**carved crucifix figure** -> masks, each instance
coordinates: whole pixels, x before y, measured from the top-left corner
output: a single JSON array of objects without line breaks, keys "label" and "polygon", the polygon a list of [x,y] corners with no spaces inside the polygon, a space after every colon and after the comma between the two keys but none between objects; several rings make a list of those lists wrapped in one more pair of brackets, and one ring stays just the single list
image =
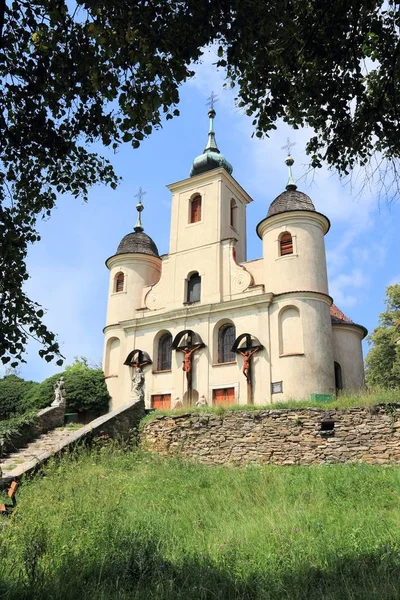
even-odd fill
[{"label": "carved crucifix figure", "polygon": [[186,345],[182,348],[177,347],[177,350],[183,352],[184,355],[183,360],[182,369],[186,372],[186,376],[188,383],[188,387],[191,388],[192,380],[192,359],[195,352],[203,346],[202,342],[190,347],[190,346]]},{"label": "carved crucifix figure", "polygon": [[246,350],[244,351],[238,350],[238,353],[244,357],[243,368],[242,366],[242,371],[244,374],[248,383],[252,382],[251,381],[251,358],[259,349],[258,345],[257,347],[256,347],[252,350]]}]

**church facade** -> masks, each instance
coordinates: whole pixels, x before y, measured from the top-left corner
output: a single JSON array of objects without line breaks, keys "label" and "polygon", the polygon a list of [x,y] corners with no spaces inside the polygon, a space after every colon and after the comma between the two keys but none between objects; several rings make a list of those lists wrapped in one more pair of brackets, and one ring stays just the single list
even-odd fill
[{"label": "church facade", "polygon": [[324,237],[331,227],[328,218],[317,211],[309,197],[297,189],[291,174],[292,157],[288,157],[289,179],[286,189],[271,203],[267,215],[257,226],[257,234],[262,239],[263,255],[257,260],[246,261],[246,207],[253,200],[232,176],[232,167],[218,149],[213,128],[214,111],[209,111],[210,127],[206,148],[194,161],[189,178],[167,186],[172,194],[170,243],[169,254],[160,257],[155,242],[144,232],[141,220],[142,202],[137,203],[138,219],[135,228],[122,239],[115,254],[106,261],[110,274],[103,364],[113,410],[136,397],[144,397],[147,408],[173,408],[178,406],[252,403],[260,405],[324,395],[333,395],[340,390],[356,390],[365,386],[361,341],[366,334],[365,328],[352,322],[334,304],[329,295]]}]

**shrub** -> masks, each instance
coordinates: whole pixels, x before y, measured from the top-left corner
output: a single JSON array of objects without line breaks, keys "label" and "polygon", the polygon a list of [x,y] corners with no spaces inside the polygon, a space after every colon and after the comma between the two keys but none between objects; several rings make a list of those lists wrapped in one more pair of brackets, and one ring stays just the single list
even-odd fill
[{"label": "shrub", "polygon": [[11,417],[20,415],[25,412],[25,404],[24,399],[26,395],[36,389],[40,385],[36,382],[30,381],[26,381],[19,377],[11,373],[0,380],[0,420],[8,419]]},{"label": "shrub", "polygon": [[63,375],[65,382],[67,406],[67,411],[74,411],[83,412],[95,410],[102,411],[107,410],[110,397],[104,379],[104,372],[100,369],[90,369],[85,359],[78,360],[76,359],[73,365],[66,367],[65,371],[54,375],[45,380],[27,394],[25,398],[25,406],[27,410],[32,408],[39,409],[50,405],[54,398],[54,385],[59,378]]}]

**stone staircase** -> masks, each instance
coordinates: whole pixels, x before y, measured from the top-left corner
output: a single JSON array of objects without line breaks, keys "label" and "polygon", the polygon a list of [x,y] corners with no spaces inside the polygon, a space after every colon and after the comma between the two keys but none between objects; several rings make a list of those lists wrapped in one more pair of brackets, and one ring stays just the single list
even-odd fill
[{"label": "stone staircase", "polygon": [[136,436],[139,423],[145,413],[144,401],[135,399],[109,413],[99,417],[88,424],[77,429],[69,427],[59,426],[39,435],[32,441],[27,442],[24,446],[14,451],[10,449],[0,459],[0,488],[5,488],[14,480],[22,476],[36,471],[38,467],[52,457],[77,444],[90,442],[93,437],[115,438],[128,440]]},{"label": "stone staircase", "polygon": [[39,465],[42,461],[43,457],[54,453],[58,448],[67,444],[75,433],[75,430],[67,427],[59,427],[41,435],[23,447],[7,454],[0,459],[0,468],[2,472],[2,477],[11,478],[17,477],[35,462]]}]

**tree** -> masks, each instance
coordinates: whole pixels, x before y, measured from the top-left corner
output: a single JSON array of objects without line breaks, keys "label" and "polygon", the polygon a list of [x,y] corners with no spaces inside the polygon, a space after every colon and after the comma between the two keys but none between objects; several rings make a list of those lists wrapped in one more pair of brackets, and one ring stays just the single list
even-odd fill
[{"label": "tree", "polygon": [[22,414],[25,410],[23,407],[23,402],[25,395],[39,385],[38,383],[31,381],[27,381],[13,374],[0,378],[0,421],[3,420],[8,419],[13,416]]},{"label": "tree", "polygon": [[391,388],[400,387],[400,283],[387,287],[386,294],[386,310],[379,315],[379,325],[369,337],[368,340],[372,347],[366,358],[367,374],[367,384],[371,387],[377,386],[385,388]]},{"label": "tree", "polygon": [[67,411],[75,411],[82,412],[91,411],[106,412],[108,408],[110,397],[105,383],[104,374],[101,369],[93,369],[89,367],[86,359],[83,357],[80,359],[75,358],[74,364],[66,367],[64,372],[56,374],[48,378],[29,391],[24,397],[24,410],[43,408],[50,405],[54,399],[54,384],[62,375],[64,378],[66,391]]},{"label": "tree", "polygon": [[399,14],[397,0],[321,0],[309,3],[302,0],[129,0],[75,0],[15,0],[9,3],[0,0],[0,152],[0,356],[3,362],[20,362],[29,336],[34,336],[43,344],[40,354],[50,361],[60,353],[55,337],[42,322],[43,310],[22,291],[28,275],[25,264],[28,244],[38,241],[37,219],[50,214],[56,202],[56,194],[69,193],[86,199],[89,187],[98,182],[115,187],[119,181],[110,163],[89,149],[96,140],[115,150],[124,141],[135,147],[165,120],[178,115],[179,85],[194,74],[190,66],[200,59],[204,46],[218,44],[218,67],[225,68],[229,83],[237,88],[237,103],[252,118],[256,136],[268,135],[279,118],[296,128],[309,125],[316,131],[306,147],[313,167],[320,167],[324,161],[346,175],[356,164],[367,165],[375,151],[396,171],[399,156],[398,117],[400,70]]}]

